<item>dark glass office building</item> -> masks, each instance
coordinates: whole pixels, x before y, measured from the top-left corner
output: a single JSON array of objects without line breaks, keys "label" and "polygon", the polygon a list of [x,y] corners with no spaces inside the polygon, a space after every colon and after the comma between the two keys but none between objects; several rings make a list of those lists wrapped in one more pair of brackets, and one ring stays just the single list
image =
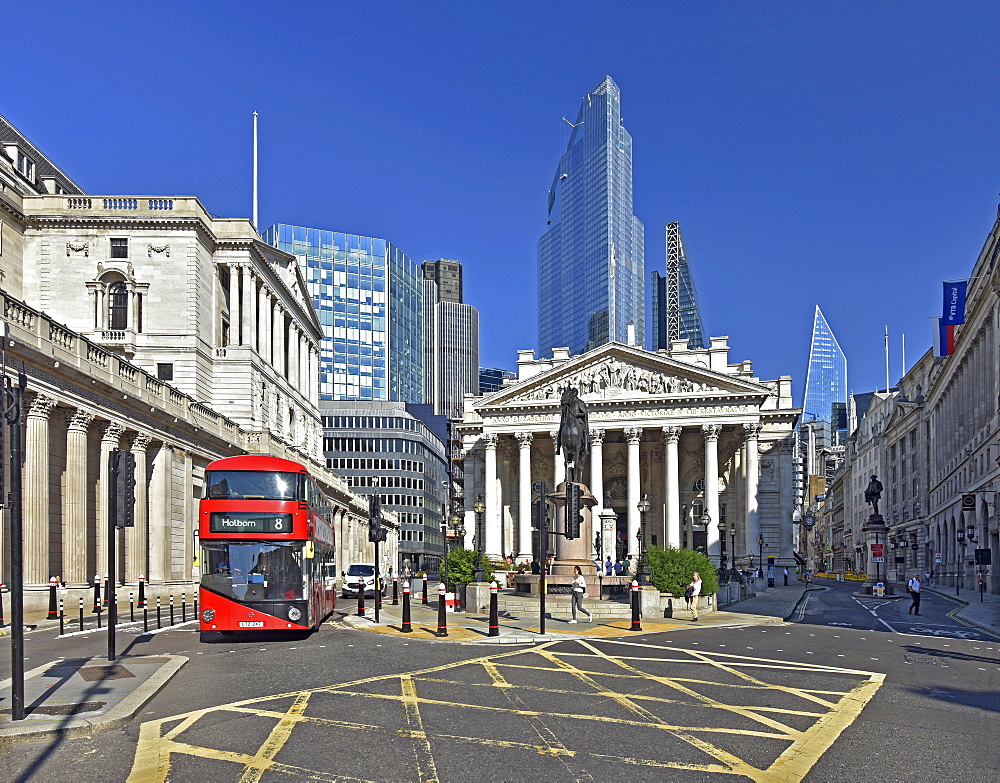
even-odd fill
[{"label": "dark glass office building", "polygon": [[422,275],[420,266],[387,240],[297,226],[278,224],[265,230],[263,240],[296,256],[324,330],[319,362],[320,394],[321,400],[380,400],[423,403],[423,372]]},{"label": "dark glass office building", "polygon": [[632,139],[622,124],[619,88],[609,76],[584,98],[549,192],[548,211],[549,228],[538,243],[539,350],[546,355],[555,347],[567,347],[575,355],[612,341],[627,343],[630,324],[634,326],[636,343],[644,346],[644,245],[643,224],[633,214],[632,185]]}]

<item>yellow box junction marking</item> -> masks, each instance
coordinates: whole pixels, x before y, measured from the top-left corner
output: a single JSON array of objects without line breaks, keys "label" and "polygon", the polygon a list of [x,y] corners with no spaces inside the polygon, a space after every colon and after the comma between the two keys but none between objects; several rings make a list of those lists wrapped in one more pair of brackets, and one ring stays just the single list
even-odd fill
[{"label": "yellow box junction marking", "polygon": [[[373,748],[393,737],[409,741],[412,757],[392,760],[409,768],[409,779],[423,783],[439,783],[439,758],[445,747],[474,759],[477,749],[505,749],[557,759],[571,780],[590,781],[590,762],[647,768],[668,775],[670,769],[736,776],[767,783],[800,781],[854,720],[885,680],[880,673],[632,642],[615,642],[613,655],[599,642],[581,640],[487,655],[406,673],[372,677],[311,689],[234,702],[142,724],[129,783],[166,783],[174,757],[189,756],[211,763],[212,780],[257,783],[266,771],[317,781],[362,781],[330,769],[330,759],[317,759],[311,766],[309,754],[291,754],[295,764],[275,760],[301,724],[365,733]],[[222,712],[253,716],[274,722],[257,751],[249,753],[197,744],[184,739],[203,717]],[[490,715],[522,718],[538,743],[435,731],[422,714],[424,706],[447,707],[461,714],[448,727],[464,725],[461,718],[477,712],[488,719],[470,723],[490,726]],[[317,694],[332,694],[350,701],[351,707],[336,714],[364,715],[357,701],[371,700],[399,704],[399,723],[332,719],[310,711]],[[661,732],[690,747],[685,758],[663,758],[665,744],[652,742],[649,758],[616,753],[616,738],[629,730]],[[738,736],[788,743],[766,767],[757,766],[723,746],[723,738]],[[607,726],[608,747],[572,746],[573,732],[565,732],[566,721]],[[569,697],[605,699],[616,708],[578,714],[534,707],[545,704],[541,694],[557,704]],[[773,693],[789,706],[747,706],[748,691]],[[809,675],[845,680],[843,690],[807,688]],[[768,679],[771,673],[801,673],[801,688]],[[673,708],[680,710],[686,721],[668,719]],[[496,705],[495,692],[501,692],[508,704]],[[540,683],[539,673],[548,674],[552,685]],[[276,704],[280,700],[292,700],[287,709]],[[800,729],[783,722],[795,718]],[[735,728],[729,715],[742,718]],[[802,718],[812,722],[803,730]]]}]

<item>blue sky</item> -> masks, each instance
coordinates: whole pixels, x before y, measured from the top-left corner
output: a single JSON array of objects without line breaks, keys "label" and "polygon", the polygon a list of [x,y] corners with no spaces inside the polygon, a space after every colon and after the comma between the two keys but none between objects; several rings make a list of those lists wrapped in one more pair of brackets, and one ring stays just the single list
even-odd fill
[{"label": "blue sky", "polygon": [[930,316],[941,313],[941,280],[967,276],[996,215],[1000,177],[1000,4],[993,2],[477,2],[433,3],[16,3],[5,10],[3,113],[90,193],[196,195],[215,214],[249,216],[251,208],[251,111],[260,112],[261,225],[285,222],[388,238],[414,259],[455,258],[465,263],[465,300],[481,310],[481,364],[513,368],[517,349],[536,347],[536,244],[545,227],[546,192],[568,135],[562,115],[574,118],[581,98],[610,73],[622,90],[622,115],[634,141],[635,211],[646,226],[646,269],[663,270],[665,223],[680,220],[708,333],[730,335],[731,361],[751,359],[761,378],[790,374],[802,393],[814,305],[820,304],[849,359],[849,387],[858,392],[885,385],[883,330],[890,326],[892,382],[901,374],[900,335],[905,333],[909,365],[931,345]]}]

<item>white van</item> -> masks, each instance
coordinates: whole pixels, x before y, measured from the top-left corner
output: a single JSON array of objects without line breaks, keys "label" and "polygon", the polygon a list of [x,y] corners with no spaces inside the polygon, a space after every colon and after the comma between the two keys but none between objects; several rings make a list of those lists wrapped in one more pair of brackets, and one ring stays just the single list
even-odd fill
[{"label": "white van", "polygon": [[[342,592],[342,597],[357,597],[361,583],[366,596],[375,597],[375,565],[366,563],[355,563],[350,565],[346,572],[342,572],[343,579]],[[381,578],[383,595],[385,591],[385,575],[381,574]]]}]

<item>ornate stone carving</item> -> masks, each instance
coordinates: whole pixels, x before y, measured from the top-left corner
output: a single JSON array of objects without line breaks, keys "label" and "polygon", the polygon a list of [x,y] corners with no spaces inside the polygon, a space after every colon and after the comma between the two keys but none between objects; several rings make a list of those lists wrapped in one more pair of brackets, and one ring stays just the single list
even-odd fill
[{"label": "ornate stone carving", "polygon": [[718,441],[719,436],[722,428],[720,424],[704,424],[702,427],[702,431],[706,442],[714,441]]},{"label": "ornate stone carving", "polygon": [[165,256],[170,257],[170,248],[169,243],[165,243],[162,245],[154,245],[150,243],[148,246],[148,257],[152,257],[153,253],[163,253]]},{"label": "ornate stone carving", "polygon": [[81,409],[71,409],[64,412],[64,417],[68,425],[68,428],[72,430],[87,430],[90,424],[95,419],[94,414]]},{"label": "ornate stone carving", "polygon": [[631,445],[639,443],[641,440],[643,430],[640,428],[625,428],[624,433],[627,442]]},{"label": "ornate stone carving", "polygon": [[678,443],[683,428],[676,426],[666,426],[662,428],[665,444]]},{"label": "ornate stone carving", "polygon": [[605,437],[605,431],[600,429],[590,429],[589,436],[590,440],[590,444],[592,447],[596,445],[602,445]]},{"label": "ornate stone carving", "polygon": [[498,437],[497,433],[484,433],[482,436],[483,445],[487,448],[496,448],[498,441]]},{"label": "ornate stone carving", "polygon": [[117,445],[125,430],[121,424],[117,422],[108,422],[105,426],[102,436],[102,441],[108,441]]},{"label": "ornate stone carving", "polygon": [[775,468],[774,461],[769,459],[760,460],[759,467],[761,484],[767,487],[772,487],[775,483]]},{"label": "ornate stone carving", "polygon": [[83,252],[84,256],[89,257],[89,241],[74,242],[68,241],[66,244],[66,256],[70,256],[72,252]]},{"label": "ornate stone carving", "polygon": [[530,449],[533,439],[533,433],[527,432],[516,433],[516,435],[520,449]]},{"label": "ornate stone carving", "polygon": [[44,395],[37,394],[29,401],[26,415],[29,417],[48,418],[51,412],[56,405],[56,401]]},{"label": "ornate stone carving", "polygon": [[743,424],[743,430],[744,438],[748,440],[757,439],[762,429],[762,425],[758,423]]},{"label": "ornate stone carving", "polygon": [[130,451],[135,452],[145,452],[151,441],[151,439],[149,435],[142,433],[137,433],[132,439],[130,447]]}]

